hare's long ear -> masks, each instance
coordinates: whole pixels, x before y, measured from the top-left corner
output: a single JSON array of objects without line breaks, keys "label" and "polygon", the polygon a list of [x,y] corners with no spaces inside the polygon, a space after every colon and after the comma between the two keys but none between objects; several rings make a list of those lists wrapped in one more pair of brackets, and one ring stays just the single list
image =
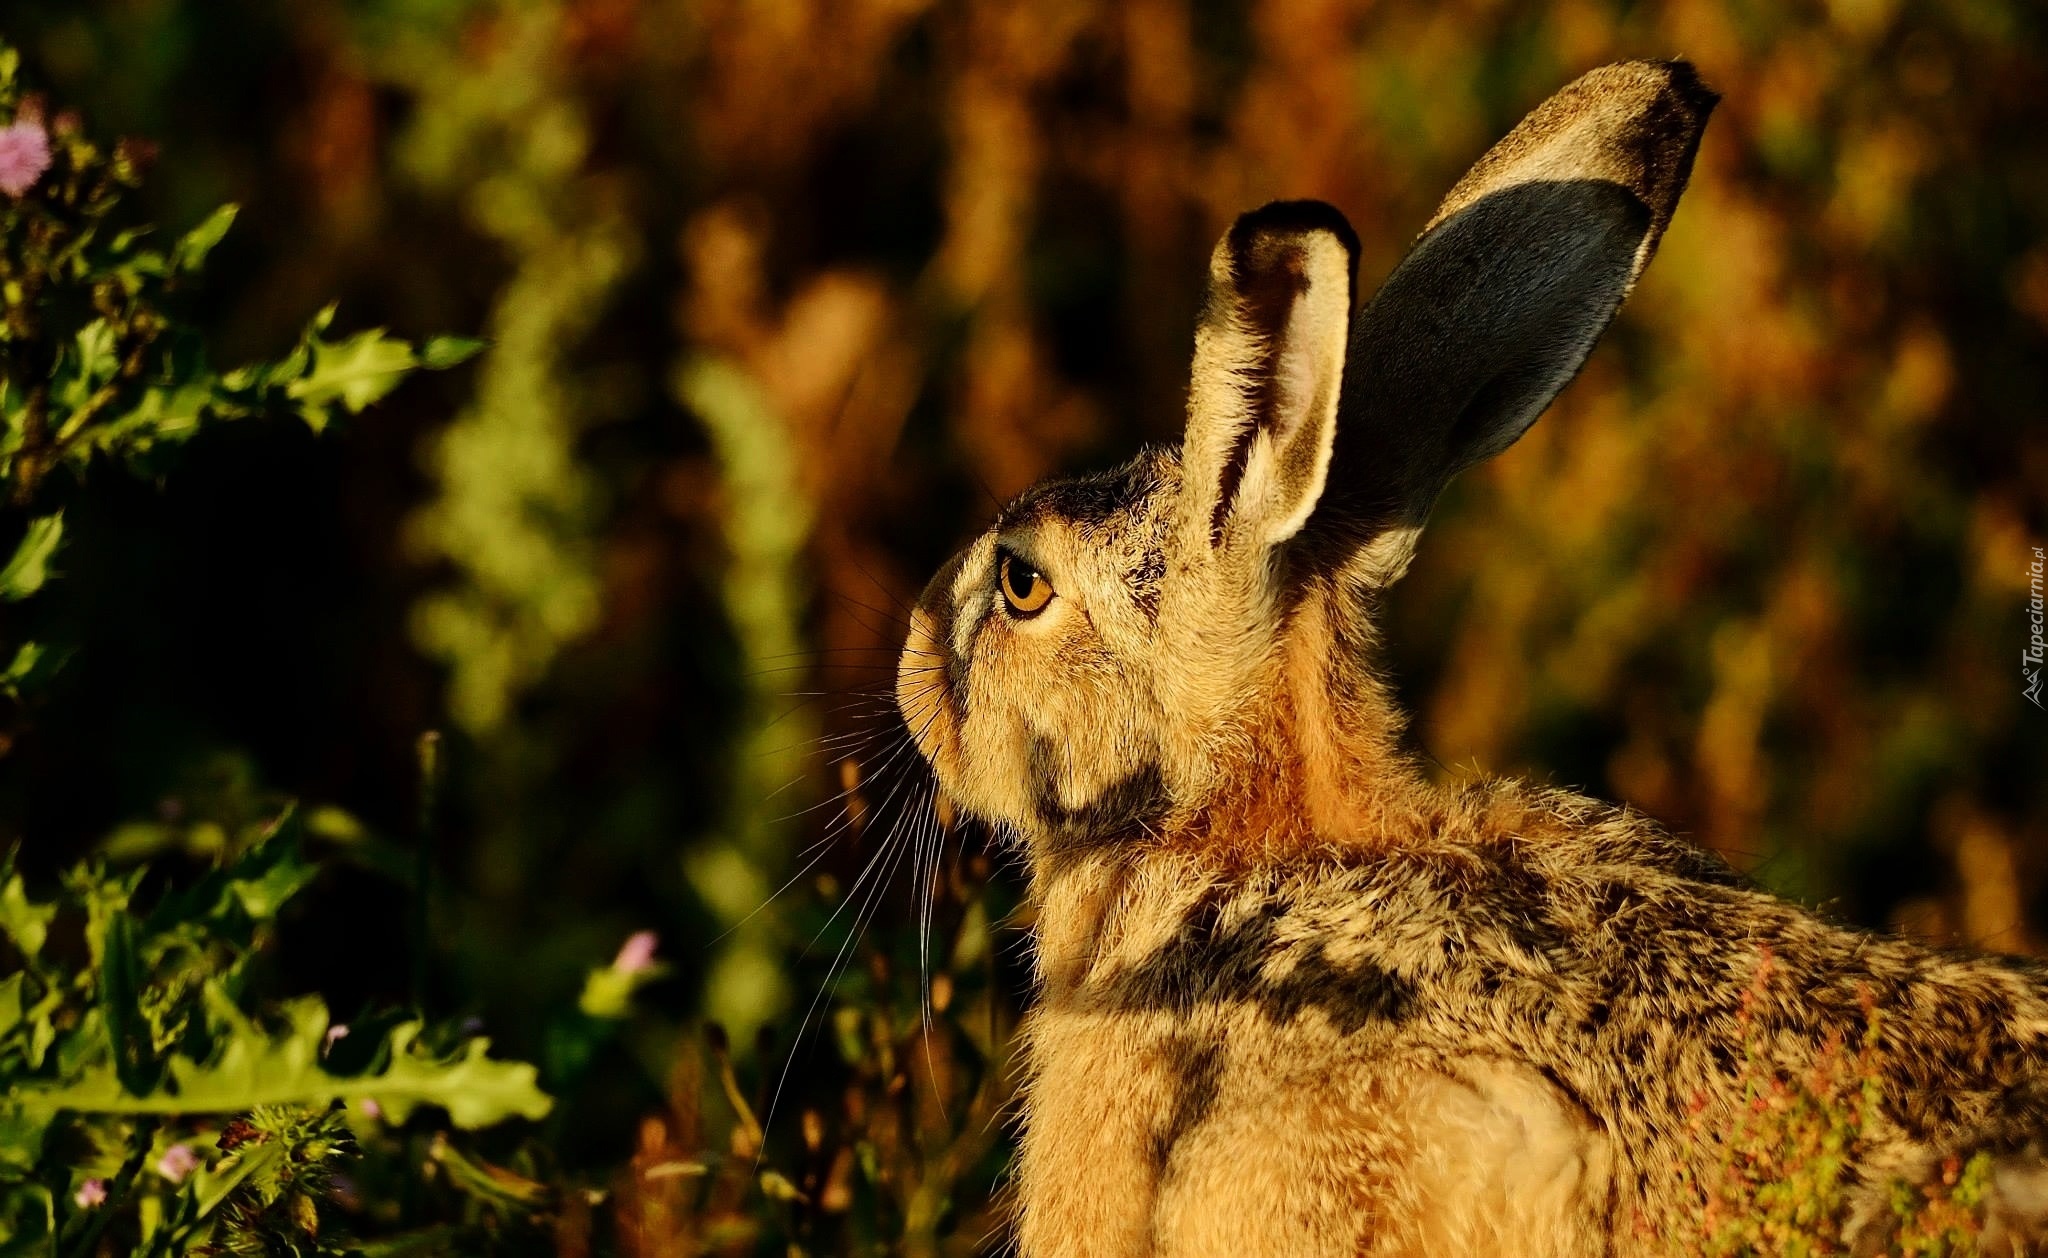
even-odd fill
[{"label": "hare's long ear", "polygon": [[1357,241],[1341,213],[1318,201],[1274,202],[1240,217],[1212,253],[1207,294],[1196,335],[1178,524],[1184,549],[1195,553],[1247,546],[1256,550],[1273,546],[1298,533],[1322,494],[1332,450],[1352,310]]},{"label": "hare's long ear", "polygon": [[1654,251],[1687,182],[1708,116],[1718,99],[1684,62],[1631,62],[1592,70],[1541,105],[1477,163],[1452,190],[1410,253],[1355,321],[1337,439],[1317,534],[1337,543],[1332,553],[1368,581],[1391,581],[1405,566],[1417,531],[1450,476],[1509,447],[1577,372]]}]

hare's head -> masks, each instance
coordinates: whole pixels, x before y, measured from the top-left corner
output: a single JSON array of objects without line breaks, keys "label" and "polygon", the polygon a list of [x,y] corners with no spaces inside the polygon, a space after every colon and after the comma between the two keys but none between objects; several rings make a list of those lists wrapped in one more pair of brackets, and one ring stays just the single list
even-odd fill
[{"label": "hare's head", "polygon": [[947,793],[969,811],[1016,829],[1037,854],[1147,831],[1330,832],[1360,819],[1402,764],[1392,750],[1399,722],[1364,661],[1373,596],[1402,573],[1433,501],[1452,474],[1511,445],[1575,374],[1651,255],[1684,186],[1714,97],[1685,63],[1628,63],[1592,71],[1537,109],[1458,183],[1408,255],[1367,306],[1354,303],[1355,237],[1339,212],[1317,202],[1278,202],[1241,217],[1214,249],[1195,342],[1186,435],[1179,449],[1148,450],[1115,472],[1043,484],[1024,494],[932,581],[919,602],[899,673],[898,704]]}]

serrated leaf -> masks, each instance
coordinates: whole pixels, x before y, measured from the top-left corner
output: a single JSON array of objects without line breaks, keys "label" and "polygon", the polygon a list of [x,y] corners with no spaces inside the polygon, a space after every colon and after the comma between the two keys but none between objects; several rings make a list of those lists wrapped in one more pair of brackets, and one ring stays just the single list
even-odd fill
[{"label": "serrated leaf", "polygon": [[199,224],[178,240],[170,255],[169,268],[174,273],[197,271],[204,263],[211,250],[220,242],[232,225],[238,212],[238,206],[231,203],[220,207]]},{"label": "serrated leaf", "polygon": [[454,1057],[426,1053],[417,1043],[421,1022],[399,1024],[388,1035],[386,1065],[380,1070],[348,1077],[329,1075],[319,1063],[328,1021],[323,1002],[314,996],[287,1004],[288,1029],[272,1037],[245,1020],[224,1029],[222,1047],[204,1064],[178,1054],[167,1059],[163,1085],[143,1097],[128,1093],[109,1064],[85,1064],[66,1085],[18,1086],[10,1100],[37,1112],[197,1114],[239,1113],[264,1105],[319,1105],[338,1101],[375,1101],[392,1122],[401,1122],[421,1104],[441,1107],[455,1125],[466,1128],[489,1126],[513,1117],[537,1119],[548,1113],[553,1101],[537,1087],[537,1070],[530,1064],[488,1058],[488,1040],[470,1039]]},{"label": "serrated leaf", "polygon": [[547,1115],[553,1101],[537,1087],[538,1070],[529,1063],[492,1060],[488,1056],[488,1039],[470,1039],[454,1059],[437,1059],[413,1049],[422,1024],[417,1021],[395,1027],[390,1038],[393,1055],[391,1065],[367,1092],[398,1123],[419,1103],[442,1106],[457,1126],[469,1128],[485,1127],[515,1116],[536,1120]]},{"label": "serrated leaf", "polygon": [[311,341],[311,359],[305,375],[287,384],[286,395],[298,403],[302,414],[317,433],[325,426],[329,407],[337,402],[351,413],[358,413],[390,392],[419,361],[409,343],[389,338],[382,329],[369,329],[337,342]]},{"label": "serrated leaf", "polygon": [[63,531],[62,512],[32,519],[24,536],[4,569],[0,569],[0,599],[18,601],[37,592],[52,577],[51,562],[61,543]]}]

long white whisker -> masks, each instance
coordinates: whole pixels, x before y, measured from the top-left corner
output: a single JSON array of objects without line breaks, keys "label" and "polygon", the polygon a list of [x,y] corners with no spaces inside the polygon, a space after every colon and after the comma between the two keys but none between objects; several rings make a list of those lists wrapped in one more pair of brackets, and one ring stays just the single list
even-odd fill
[{"label": "long white whisker", "polygon": [[[866,903],[856,912],[845,942],[840,946],[828,968],[826,977],[807,1009],[764,1116],[763,1130],[771,1126],[781,1095],[819,1005],[831,991],[842,964],[856,945],[861,933],[861,927],[871,907],[880,903],[882,892],[906,845],[897,842],[898,833],[893,830],[885,838],[852,888],[821,930],[828,929],[845,905],[852,902],[862,883],[877,870],[887,866],[871,889]],[[756,1170],[762,1156],[757,1153]]]}]

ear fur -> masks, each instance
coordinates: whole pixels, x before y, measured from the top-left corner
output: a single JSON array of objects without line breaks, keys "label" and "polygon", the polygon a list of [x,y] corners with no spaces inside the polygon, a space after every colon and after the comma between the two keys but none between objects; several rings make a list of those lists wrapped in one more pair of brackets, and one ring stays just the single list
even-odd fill
[{"label": "ear fur", "polygon": [[1194,552],[1236,546],[1271,547],[1292,537],[1305,524],[1322,493],[1333,447],[1353,303],[1357,240],[1344,216],[1321,201],[1275,202],[1240,217],[1212,253],[1207,295],[1196,335],[1178,527],[1187,547]]},{"label": "ear fur", "polygon": [[1587,73],[1539,106],[1456,184],[1401,265],[1354,322],[1341,412],[1318,530],[1338,542],[1335,552],[1372,584],[1398,576],[1435,498],[1453,474],[1512,445],[1578,371],[1647,263],[1686,185],[1707,119],[1718,99],[1686,62],[1644,62],[1615,64]]}]

